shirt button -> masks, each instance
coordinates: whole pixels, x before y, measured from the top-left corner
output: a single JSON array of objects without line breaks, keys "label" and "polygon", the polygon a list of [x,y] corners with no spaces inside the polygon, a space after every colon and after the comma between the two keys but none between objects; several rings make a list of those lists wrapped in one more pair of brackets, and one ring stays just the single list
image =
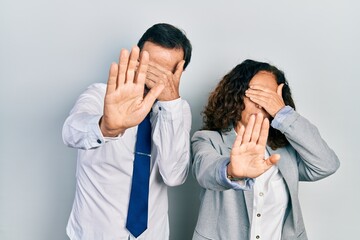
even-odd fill
[{"label": "shirt button", "polygon": [[97,143],[101,144],[103,142],[99,139],[97,139]]},{"label": "shirt button", "polygon": [[160,112],[162,109],[160,106],[159,108]]},{"label": "shirt button", "polygon": [[260,236],[258,235],[257,234],[256,239],[260,239]]},{"label": "shirt button", "polygon": [[259,213],[255,216],[260,217],[261,217],[261,214]]},{"label": "shirt button", "polygon": [[265,193],[261,192],[260,191],[259,196],[263,196],[264,194]]}]

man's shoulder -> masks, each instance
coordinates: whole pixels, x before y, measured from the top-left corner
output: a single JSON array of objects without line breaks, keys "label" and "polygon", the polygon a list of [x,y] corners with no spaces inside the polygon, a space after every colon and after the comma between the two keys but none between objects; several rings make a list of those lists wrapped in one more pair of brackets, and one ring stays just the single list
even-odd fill
[{"label": "man's shoulder", "polygon": [[90,85],[89,85],[87,89],[97,89],[106,90],[107,85],[104,83],[94,83]]},{"label": "man's shoulder", "polygon": [[83,93],[83,94],[87,94],[94,95],[104,96],[106,92],[106,89],[107,85],[103,83],[91,83],[93,84],[89,85]]}]

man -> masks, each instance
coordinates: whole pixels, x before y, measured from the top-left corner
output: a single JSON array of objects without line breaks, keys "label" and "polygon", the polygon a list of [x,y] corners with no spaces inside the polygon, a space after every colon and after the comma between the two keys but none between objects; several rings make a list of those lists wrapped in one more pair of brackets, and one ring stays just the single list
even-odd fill
[{"label": "man", "polygon": [[[107,85],[99,83],[91,85],[78,99],[63,127],[63,140],[66,145],[78,149],[76,177],[77,181],[75,198],[67,227],[67,233],[71,240],[132,239],[169,239],[169,233],[167,187],[183,184],[187,177],[190,161],[190,145],[191,113],[188,103],[180,98],[179,85],[182,72],[190,62],[192,47],[190,42],[182,31],[172,25],[161,23],[153,26],[146,31],[132,51],[121,50],[119,64],[113,63],[110,68],[109,76]],[[137,179],[133,179],[135,146],[139,124],[150,114],[151,132],[151,148],[149,184],[141,184],[141,191],[149,185],[148,194],[148,207],[146,221],[145,229],[133,234],[129,226],[131,221],[128,215],[132,186]],[[134,209],[139,208],[133,204]]]}]

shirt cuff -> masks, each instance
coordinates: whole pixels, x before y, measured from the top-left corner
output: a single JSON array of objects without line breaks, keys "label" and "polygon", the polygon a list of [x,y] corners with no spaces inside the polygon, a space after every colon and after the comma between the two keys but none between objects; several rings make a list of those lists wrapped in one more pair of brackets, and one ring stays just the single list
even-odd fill
[{"label": "shirt cuff", "polygon": [[162,116],[169,120],[173,120],[179,117],[182,117],[183,110],[182,112],[183,105],[182,102],[183,100],[180,98],[177,99],[169,101],[156,101],[152,108],[152,113],[155,115],[161,113]]},{"label": "shirt cuff", "polygon": [[101,146],[102,144],[111,141],[118,140],[120,136],[114,137],[104,137],[102,133],[100,128],[99,123],[101,116],[97,116],[93,118],[92,118],[89,124],[89,134],[91,143],[90,144],[92,148]]},{"label": "shirt cuff", "polygon": [[271,126],[276,129],[278,129],[286,117],[290,115],[295,111],[292,107],[288,106],[285,106],[277,113],[271,123]]},{"label": "shirt cuff", "polygon": [[231,160],[227,159],[221,163],[219,171],[219,180],[220,180],[222,185],[229,188],[236,190],[251,190],[253,186],[254,182],[254,179],[250,178],[245,178],[241,180],[233,181],[230,180],[227,176],[227,166]]}]

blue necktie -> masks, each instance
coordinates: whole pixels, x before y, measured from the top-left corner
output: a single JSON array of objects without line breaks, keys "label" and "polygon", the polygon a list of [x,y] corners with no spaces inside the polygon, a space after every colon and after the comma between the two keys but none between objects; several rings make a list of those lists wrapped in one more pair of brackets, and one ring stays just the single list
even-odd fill
[{"label": "blue necktie", "polygon": [[132,182],[126,227],[134,237],[137,237],[143,233],[147,229],[148,211],[149,178],[150,172],[151,134],[151,127],[149,113],[144,120],[139,124],[138,129],[135,150],[135,156],[133,170]]}]

